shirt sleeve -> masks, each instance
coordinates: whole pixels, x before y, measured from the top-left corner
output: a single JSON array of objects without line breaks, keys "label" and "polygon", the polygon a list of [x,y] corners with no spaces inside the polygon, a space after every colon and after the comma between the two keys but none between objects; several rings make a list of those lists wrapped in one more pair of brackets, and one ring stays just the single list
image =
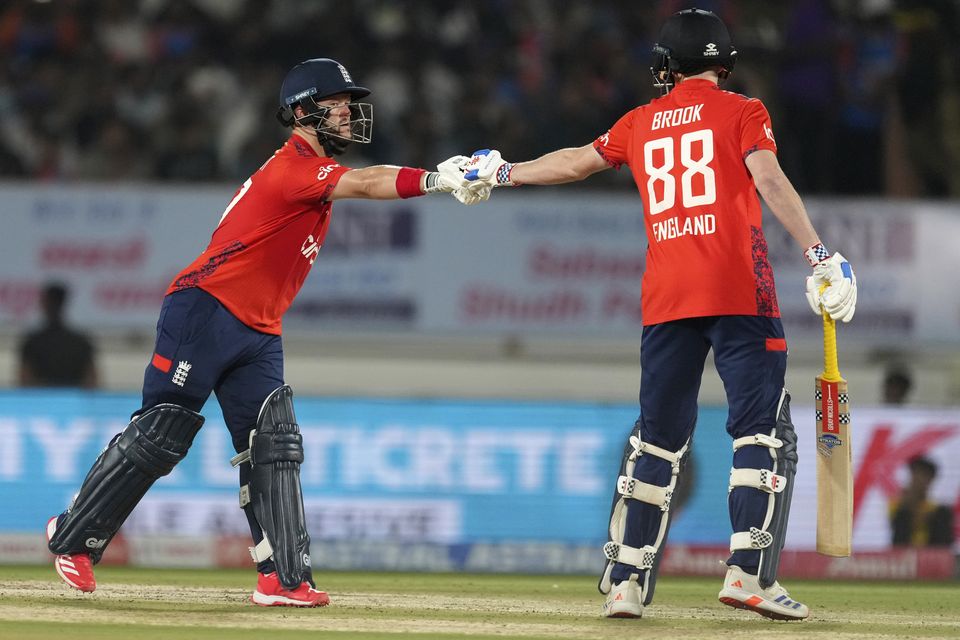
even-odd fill
[{"label": "shirt sleeve", "polygon": [[622,164],[628,164],[628,147],[631,136],[636,110],[633,110],[621,117],[607,132],[596,139],[593,144],[594,148],[603,159],[614,168],[619,169]]},{"label": "shirt sleeve", "polygon": [[777,150],[776,142],[773,133],[769,114],[762,102],[756,99],[749,99],[746,104],[741,114],[740,138],[741,152],[743,159],[755,151],[763,149],[769,150],[776,154]]},{"label": "shirt sleeve", "polygon": [[343,166],[331,158],[319,158],[314,160],[298,164],[290,168],[284,178],[283,189],[285,198],[290,202],[308,202],[325,201],[338,183],[343,174],[351,169]]}]

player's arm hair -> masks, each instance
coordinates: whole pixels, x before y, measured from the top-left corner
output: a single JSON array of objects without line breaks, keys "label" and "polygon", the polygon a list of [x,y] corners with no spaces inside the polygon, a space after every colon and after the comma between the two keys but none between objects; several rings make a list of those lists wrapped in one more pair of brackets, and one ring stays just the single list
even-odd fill
[{"label": "player's arm hair", "polygon": [[[403,194],[398,193],[397,182],[398,176],[402,170],[411,171],[411,169],[390,165],[376,165],[368,167],[346,171],[340,178],[332,193],[328,196],[327,200],[331,201],[343,199],[363,199],[386,200],[401,198]],[[420,189],[423,185],[421,176]]]},{"label": "player's arm hair", "polygon": [[749,154],[745,159],[745,163],[753,178],[756,188],[774,215],[783,225],[803,250],[817,244],[820,240],[809,218],[799,195],[782,170],[775,154],[771,150],[761,149]]},{"label": "player's arm hair", "polygon": [[595,173],[611,167],[600,155],[591,144],[580,147],[560,149],[546,154],[534,160],[513,164],[510,179],[518,184],[529,185],[548,185],[568,183],[582,180]]}]

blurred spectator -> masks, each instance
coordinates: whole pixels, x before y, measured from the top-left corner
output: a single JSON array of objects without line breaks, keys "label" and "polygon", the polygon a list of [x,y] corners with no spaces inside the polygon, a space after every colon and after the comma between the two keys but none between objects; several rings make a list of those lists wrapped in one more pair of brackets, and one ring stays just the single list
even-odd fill
[{"label": "blurred spectator", "polygon": [[884,192],[884,169],[885,153],[883,132],[887,122],[888,97],[895,70],[896,34],[887,15],[877,15],[866,18],[859,18],[845,30],[842,40],[839,70],[841,78],[840,107],[837,134],[833,144],[835,162],[833,166],[834,184],[832,192],[858,195]]},{"label": "blurred spectator", "polygon": [[956,0],[897,0],[893,19],[898,26],[900,55],[895,82],[895,88],[900,114],[907,131],[906,144],[908,159],[919,182],[917,195],[947,196],[952,169],[944,139],[949,132],[948,120],[945,116],[945,101],[956,89],[960,67],[957,62],[956,43],[960,35],[960,13]]},{"label": "blurred spectator", "polygon": [[134,132],[125,123],[115,120],[104,124],[96,140],[90,146],[84,162],[77,170],[80,178],[95,180],[141,180],[150,177],[150,168],[145,157],[137,152]]},{"label": "blurred spectator", "polygon": [[908,462],[910,477],[899,498],[890,505],[890,517],[892,532],[892,545],[897,546],[910,546],[921,547],[932,546],[949,547],[953,545],[954,539],[953,514],[949,507],[935,504],[928,499],[928,493],[931,485],[937,474],[937,466],[927,458],[917,457]]},{"label": "blurred spectator", "polygon": [[792,4],[786,21],[778,75],[781,118],[772,123],[778,132],[780,152],[784,170],[800,192],[825,193],[832,187],[832,150],[836,127],[837,81],[837,21],[827,0],[800,0]]},{"label": "blurred spectator", "polygon": [[44,322],[42,327],[27,334],[21,342],[18,380],[21,387],[71,387],[94,388],[99,386],[93,345],[86,336],[65,325],[64,313],[69,292],[63,284],[51,283],[44,287],[40,299]]},{"label": "blurred spectator", "polygon": [[912,377],[908,369],[901,365],[893,365],[886,370],[883,378],[882,399],[883,403],[889,405],[902,405],[906,403],[913,386],[913,382]]},{"label": "blurred spectator", "polygon": [[[441,0],[365,0],[353,3],[238,0],[104,0],[100,2],[7,0],[0,11],[0,176],[53,180],[83,179],[201,181],[238,179],[260,164],[264,148],[282,139],[280,128],[261,124],[276,102],[275,73],[313,54],[357,61],[355,74],[369,78],[378,115],[372,146],[351,150],[353,166],[399,161],[425,165],[496,138],[505,156],[533,156],[561,146],[582,144],[602,133],[613,117],[654,97],[648,70],[656,26],[668,14],[693,5],[716,11],[727,21],[744,59],[726,89],[767,96],[784,168],[801,191],[942,196],[960,196],[960,174],[951,170],[951,154],[960,153],[960,119],[950,116],[960,80],[952,49],[960,33],[955,0],[882,0],[871,2],[816,0],[776,3],[759,0],[668,0],[658,3],[629,0],[592,0],[456,3]],[[325,51],[315,51],[316,33],[350,34]],[[584,184],[588,188],[634,188],[611,175]]]}]

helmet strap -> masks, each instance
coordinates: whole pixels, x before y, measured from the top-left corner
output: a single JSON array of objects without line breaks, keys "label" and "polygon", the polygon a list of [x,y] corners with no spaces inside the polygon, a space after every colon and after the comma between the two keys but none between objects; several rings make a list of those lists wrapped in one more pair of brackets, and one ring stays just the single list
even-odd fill
[{"label": "helmet strap", "polygon": [[320,108],[313,114],[317,120],[312,123],[318,139],[327,155],[331,156],[342,154],[352,141],[332,134],[327,129],[329,108]]},{"label": "helmet strap", "polygon": [[330,157],[344,153],[350,142],[346,140],[330,138],[318,131],[318,138],[326,154]]},{"label": "helmet strap", "polygon": [[[304,111],[304,115],[298,118],[291,108],[290,113],[293,119],[288,126],[295,125],[303,126],[313,130],[326,155],[330,157],[344,153],[351,141],[332,137],[324,129],[328,109],[317,108],[316,103],[311,104],[300,101],[299,105]],[[278,118],[282,123],[287,122],[282,118],[283,110],[278,113]]]}]

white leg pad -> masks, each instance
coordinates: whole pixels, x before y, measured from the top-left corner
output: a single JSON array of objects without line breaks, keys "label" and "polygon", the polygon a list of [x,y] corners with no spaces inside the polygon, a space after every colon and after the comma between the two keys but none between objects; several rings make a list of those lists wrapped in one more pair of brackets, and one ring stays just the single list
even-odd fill
[{"label": "white leg pad", "polygon": [[733,441],[733,448],[734,452],[743,447],[752,445],[763,446],[770,448],[782,448],[783,442],[779,439],[770,435],[761,433],[749,436],[738,438]]},{"label": "white leg pad", "polygon": [[[618,562],[636,567],[639,572],[645,572],[642,588],[647,603],[652,596],[651,570],[655,565],[656,557],[667,533],[670,503],[680,470],[680,464],[690,445],[690,440],[676,453],[644,442],[635,434],[628,439],[632,449],[625,460],[624,475],[618,476],[617,491],[620,496],[612,511],[609,531],[610,541],[603,548],[608,562],[598,588],[602,593],[609,594],[612,587],[611,575],[614,564]],[[632,499],[659,507],[662,512],[659,531],[655,543],[641,548],[631,547],[623,544],[628,504]],[[637,459],[643,455],[652,455],[670,463],[672,476],[669,485],[664,487],[643,482],[633,477]],[[639,579],[639,574],[632,574],[630,579]]]},{"label": "white leg pad", "polygon": [[670,486],[664,487],[642,482],[630,476],[619,476],[617,485],[617,489],[621,496],[625,498],[630,498],[660,507],[662,511],[668,511],[672,496],[672,490]]},{"label": "white leg pad", "polygon": [[766,531],[751,527],[749,531],[735,533],[731,536],[730,547],[731,553],[740,550],[758,550],[767,548],[773,543],[773,535]]},{"label": "white leg pad", "polygon": [[771,458],[771,470],[749,469],[735,469],[730,472],[730,491],[737,487],[753,488],[767,494],[767,508],[761,526],[734,533],[731,539],[731,552],[742,550],[760,550],[758,577],[759,584],[765,589],[776,583],[776,576],[779,565],[780,555],[784,545],[797,461],[797,436],[790,417],[789,405],[790,395],[783,389],[776,409],[774,426],[767,434],[758,434],[736,439],[733,444],[734,452],[745,446],[765,446]]},{"label": "white leg pad", "polygon": [[729,490],[730,491],[737,487],[749,487],[761,490],[766,493],[781,493],[786,487],[787,481],[785,477],[765,469],[737,468],[732,468],[730,473]]},{"label": "white leg pad", "polygon": [[649,545],[639,548],[632,547],[619,543],[613,542],[609,542],[604,545],[603,549],[604,553],[608,560],[635,566],[639,569],[644,570],[652,568],[657,555],[657,548]]},{"label": "white leg pad", "polygon": [[273,555],[273,550],[268,539],[264,533],[264,536],[260,543],[255,546],[248,548],[255,563],[270,559]]}]

